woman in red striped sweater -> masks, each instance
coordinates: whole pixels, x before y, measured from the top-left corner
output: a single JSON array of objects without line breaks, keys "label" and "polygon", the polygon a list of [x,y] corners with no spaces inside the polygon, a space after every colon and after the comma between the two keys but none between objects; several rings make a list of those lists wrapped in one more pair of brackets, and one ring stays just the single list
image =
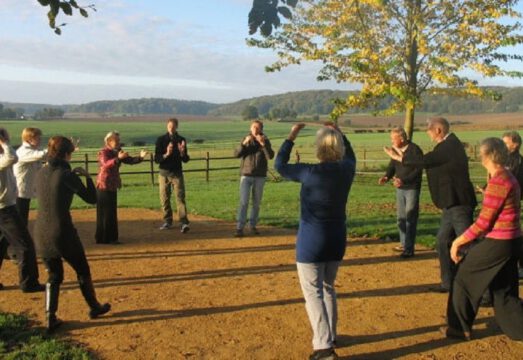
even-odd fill
[{"label": "woman in red striped sweater", "polygon": [[[458,268],[449,297],[447,312],[448,327],[441,328],[447,337],[470,340],[472,325],[477,313],[480,300],[487,287],[493,294],[493,302],[496,320],[504,333],[513,340],[523,340],[523,307],[518,295],[518,279],[517,268],[518,250],[521,246],[520,207],[520,188],[516,179],[505,166],[508,156],[508,152],[502,140],[495,138],[487,138],[481,142],[480,152],[482,165],[487,169],[490,177],[484,193],[482,208],[476,221],[460,236],[453,242],[450,253],[453,261],[459,263]],[[477,239],[479,240],[464,257],[459,249]]]}]

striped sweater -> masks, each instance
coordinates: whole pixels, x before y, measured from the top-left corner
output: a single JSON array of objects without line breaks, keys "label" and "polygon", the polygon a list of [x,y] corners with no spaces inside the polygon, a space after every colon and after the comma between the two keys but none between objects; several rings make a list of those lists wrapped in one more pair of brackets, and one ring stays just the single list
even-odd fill
[{"label": "striped sweater", "polygon": [[485,237],[498,240],[509,240],[517,238],[521,236],[520,218],[520,187],[515,177],[506,169],[502,169],[489,179],[487,186],[485,190],[482,204],[482,208],[478,217],[474,223],[467,229],[463,235],[468,242],[480,237]]}]

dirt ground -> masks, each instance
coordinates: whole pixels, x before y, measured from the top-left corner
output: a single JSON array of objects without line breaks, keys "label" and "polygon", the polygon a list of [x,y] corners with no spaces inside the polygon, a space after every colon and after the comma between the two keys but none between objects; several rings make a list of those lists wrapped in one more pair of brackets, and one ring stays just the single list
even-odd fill
[{"label": "dirt ground", "polygon": [[[193,216],[190,233],[182,234],[176,229],[159,231],[160,212],[140,209],[119,209],[121,245],[96,245],[93,238],[95,210],[75,211],[74,216],[80,235],[85,244],[99,300],[111,302],[113,309],[107,316],[94,320],[88,320],[87,307],[82,298],[71,269],[66,266],[66,279],[62,287],[58,315],[65,323],[57,333],[59,337],[82,343],[101,359],[305,359],[311,351],[311,333],[294,265],[294,231],[276,228],[260,227],[262,235],[240,239],[232,237],[234,224],[209,218]],[[437,330],[444,322],[446,295],[429,292],[429,288],[438,283],[438,264],[433,250],[418,249],[417,256],[409,260],[400,260],[393,251],[394,243],[368,238],[349,239],[348,249],[337,279],[337,289],[339,300],[338,353],[342,359],[505,359],[523,359],[523,343],[512,342],[501,333],[495,322],[492,309],[481,309],[475,327],[475,340],[466,343],[444,339]],[[0,271],[0,279],[7,288],[0,293],[0,308],[4,311],[28,314],[30,318],[41,324],[44,319],[44,294],[23,294],[16,287],[16,267],[8,260]],[[40,263],[41,279],[45,281],[45,271]]]}]

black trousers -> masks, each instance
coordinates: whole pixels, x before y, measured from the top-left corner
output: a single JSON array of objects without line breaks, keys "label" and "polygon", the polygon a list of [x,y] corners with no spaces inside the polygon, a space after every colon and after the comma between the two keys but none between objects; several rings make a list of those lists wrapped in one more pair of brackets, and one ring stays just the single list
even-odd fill
[{"label": "black trousers", "polygon": [[19,196],[16,200],[16,207],[20,217],[22,221],[27,228],[28,225],[28,220],[30,207],[30,203],[31,199],[25,198],[19,198]]},{"label": "black trousers", "polygon": [[450,292],[447,308],[447,317],[448,325],[454,329],[467,332],[471,331],[473,322],[476,316],[481,298],[484,292],[489,289],[493,296],[493,303],[496,321],[504,333],[512,339],[517,340],[523,340],[523,306],[519,298],[519,287],[517,269],[517,262],[521,245],[521,238],[510,240],[495,240],[487,238],[478,242],[475,246],[471,247],[468,253],[460,263]]},{"label": "black trousers", "polygon": [[113,243],[118,241],[118,231],[117,208],[117,191],[106,191],[97,189],[97,218],[95,239],[97,243]]},{"label": "black trousers", "polygon": [[60,285],[63,281],[64,275],[63,263],[62,258],[73,268],[76,273],[78,281],[81,283],[86,279],[90,279],[91,277],[90,269],[82,246],[73,251],[62,254],[62,257],[50,258],[43,258],[42,260],[48,272],[48,283]]},{"label": "black trousers", "polygon": [[19,285],[22,290],[33,287],[37,285],[39,276],[34,244],[28,231],[17,211],[15,205],[0,209],[0,231],[5,239],[0,240],[0,268],[7,248],[6,241],[12,248],[18,262],[19,276]]}]

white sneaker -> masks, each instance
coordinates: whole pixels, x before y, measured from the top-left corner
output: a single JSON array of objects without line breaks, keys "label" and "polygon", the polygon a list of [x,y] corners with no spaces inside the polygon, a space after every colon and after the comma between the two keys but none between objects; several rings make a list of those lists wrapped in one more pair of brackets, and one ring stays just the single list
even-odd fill
[{"label": "white sneaker", "polygon": [[181,227],[181,233],[187,233],[190,229],[189,225],[187,224],[182,224]]},{"label": "white sneaker", "polygon": [[161,230],[167,230],[171,228],[172,228],[172,224],[165,222],[167,223],[165,223],[161,226],[158,228]]}]

